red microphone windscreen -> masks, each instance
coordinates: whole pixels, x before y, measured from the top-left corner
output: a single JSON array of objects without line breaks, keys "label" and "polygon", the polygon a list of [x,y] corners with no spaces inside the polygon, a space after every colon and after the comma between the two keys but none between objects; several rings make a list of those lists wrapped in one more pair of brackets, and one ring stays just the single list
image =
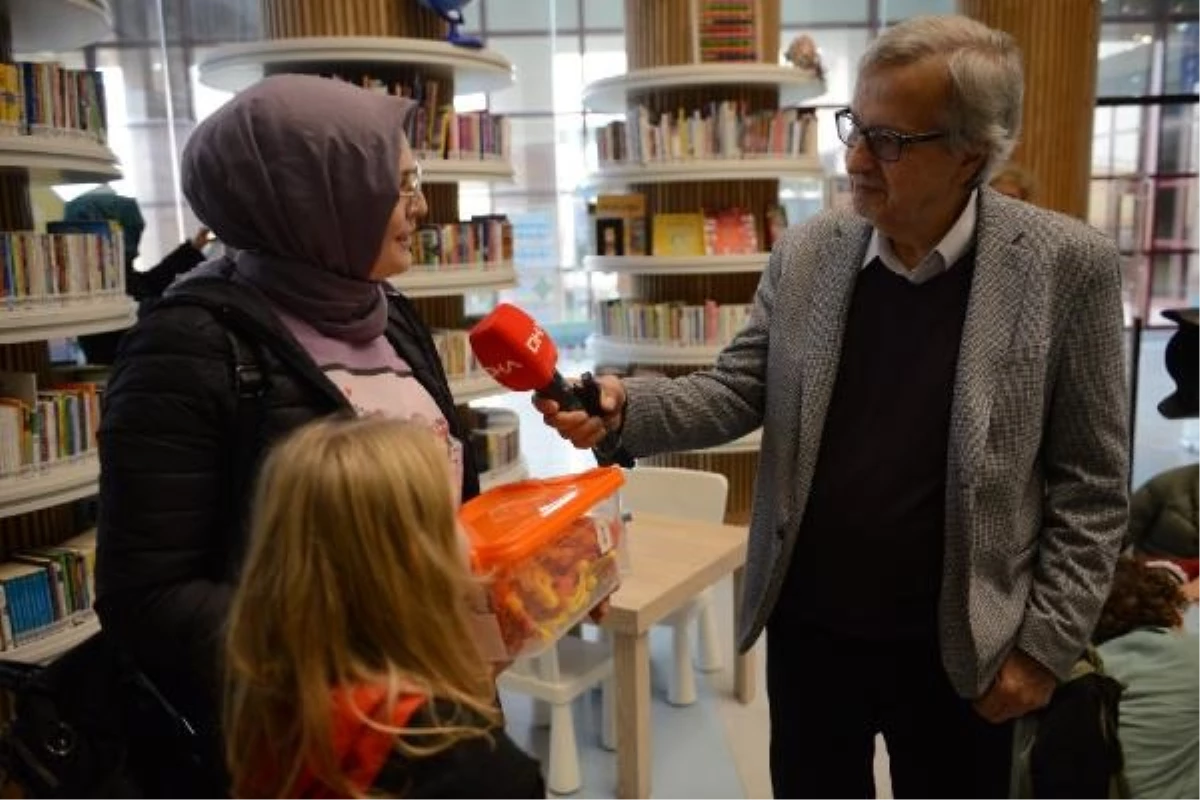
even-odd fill
[{"label": "red microphone windscreen", "polygon": [[471,329],[469,340],[476,358],[492,378],[507,388],[518,391],[541,390],[551,383],[557,367],[558,356],[556,346],[547,333],[525,311],[503,302]]}]

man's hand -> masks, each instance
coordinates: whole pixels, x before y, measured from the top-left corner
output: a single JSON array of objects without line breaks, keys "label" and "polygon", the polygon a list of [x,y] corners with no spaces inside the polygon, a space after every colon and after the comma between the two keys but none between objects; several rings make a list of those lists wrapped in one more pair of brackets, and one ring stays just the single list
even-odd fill
[{"label": "man's hand", "polygon": [[622,381],[614,376],[600,376],[595,379],[600,388],[600,401],[603,417],[591,417],[584,411],[560,411],[557,402],[535,395],[532,403],[542,414],[547,425],[558,431],[559,435],[580,449],[589,449],[601,442],[610,431],[619,429],[623,423],[622,410],[625,406],[626,394]]},{"label": "man's hand", "polygon": [[204,247],[209,243],[211,232],[207,227],[200,227],[192,238],[191,243],[194,248],[203,252]]},{"label": "man's hand", "polygon": [[990,688],[974,705],[975,710],[985,719],[995,724],[1018,718],[1047,705],[1057,685],[1056,677],[1039,663],[1018,650],[1013,650],[1001,666]]}]

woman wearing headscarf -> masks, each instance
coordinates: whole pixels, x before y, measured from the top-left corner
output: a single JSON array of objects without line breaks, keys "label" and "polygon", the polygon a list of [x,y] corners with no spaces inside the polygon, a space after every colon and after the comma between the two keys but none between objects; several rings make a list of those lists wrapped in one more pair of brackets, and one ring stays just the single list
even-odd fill
[{"label": "woman wearing headscarf", "polygon": [[408,269],[418,221],[427,212],[416,163],[403,130],[412,103],[310,75],[281,75],[268,78],[240,94],[196,127],[182,153],[182,189],[199,219],[236,253],[203,265],[175,284],[126,336],[109,383],[100,436],[101,476],[96,608],[103,628],[194,727],[212,733],[219,717],[219,651],[223,627],[245,550],[247,502],[264,450],[286,433],[313,419],[337,413],[379,413],[426,423],[444,440],[462,501],[478,493],[478,475],[432,337],[410,303],[384,281]]},{"label": "woman wearing headscarf", "polygon": [[[204,261],[203,250],[208,241],[209,230],[201,228],[192,239],[183,242],[153,267],[145,271],[139,271],[134,267],[145,225],[138,203],[134,198],[117,194],[110,186],[104,185],[91,190],[67,202],[64,206],[63,218],[65,222],[115,222],[121,226],[124,246],[125,293],[136,301],[141,302],[158,298],[175,279]],[[113,363],[123,332],[114,331],[78,337],[79,343],[89,364],[109,365]]]}]

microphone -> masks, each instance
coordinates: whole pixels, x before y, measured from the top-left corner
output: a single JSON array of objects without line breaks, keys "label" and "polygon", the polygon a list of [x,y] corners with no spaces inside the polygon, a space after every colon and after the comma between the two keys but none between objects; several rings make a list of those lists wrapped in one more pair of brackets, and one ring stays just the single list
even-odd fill
[{"label": "microphone", "polygon": [[[517,391],[532,391],[557,403],[565,411],[585,410],[590,416],[603,417],[604,413],[600,403],[600,387],[590,373],[584,373],[578,386],[571,386],[557,370],[558,354],[556,345],[547,333],[533,318],[517,307],[507,303],[501,303],[469,331],[470,345],[478,361],[492,378],[505,387]],[[616,463],[626,467],[633,467],[633,459],[621,448],[605,447],[603,442],[593,450],[600,465]],[[610,432],[606,440],[614,435]]]}]

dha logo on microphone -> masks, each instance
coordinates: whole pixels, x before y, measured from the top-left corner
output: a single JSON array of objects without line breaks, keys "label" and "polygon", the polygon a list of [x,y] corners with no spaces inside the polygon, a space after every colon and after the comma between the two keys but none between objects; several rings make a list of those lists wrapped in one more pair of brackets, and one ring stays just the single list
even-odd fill
[{"label": "dha logo on microphone", "polygon": [[526,347],[532,353],[537,354],[541,348],[542,344],[546,337],[545,331],[538,326],[535,326],[526,341]]},{"label": "dha logo on microphone", "polygon": [[502,378],[525,369],[525,365],[515,360],[509,359],[504,362],[493,366],[485,366],[484,369],[492,378],[498,381]]}]

